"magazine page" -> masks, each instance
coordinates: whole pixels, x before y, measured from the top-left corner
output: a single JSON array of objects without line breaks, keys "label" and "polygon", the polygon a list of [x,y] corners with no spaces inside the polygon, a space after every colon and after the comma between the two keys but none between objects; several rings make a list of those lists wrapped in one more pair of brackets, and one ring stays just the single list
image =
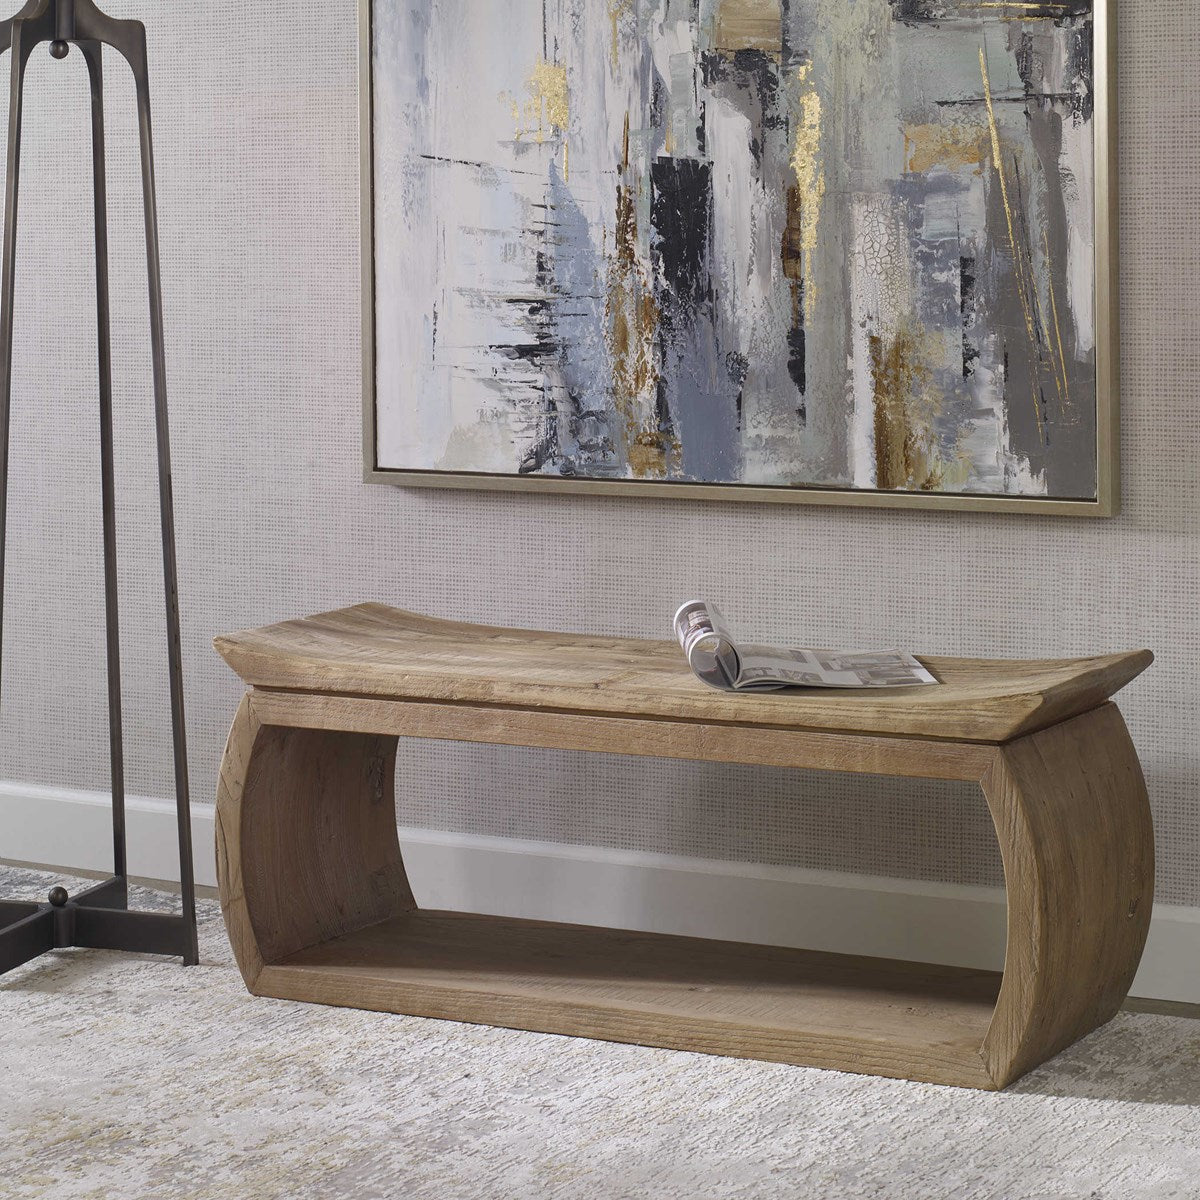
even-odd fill
[{"label": "magazine page", "polygon": [[673,624],[676,635],[693,671],[700,680],[720,690],[733,690],[737,687],[740,670],[740,655],[719,611],[715,606],[702,601],[689,601],[680,606],[675,613]]},{"label": "magazine page", "polygon": [[691,601],[679,606],[673,621],[676,635],[695,674],[705,683],[722,690],[772,690],[784,687],[865,688],[932,685],[939,682],[915,657],[899,650],[859,652],[811,649],[785,649],[756,644],[737,644],[717,606],[707,602]]},{"label": "magazine page", "polygon": [[810,687],[843,688],[870,688],[937,684],[937,680],[912,656],[897,650],[885,650],[870,652],[849,652],[808,649],[783,650],[759,645],[741,646],[741,671],[738,687],[771,684]]}]

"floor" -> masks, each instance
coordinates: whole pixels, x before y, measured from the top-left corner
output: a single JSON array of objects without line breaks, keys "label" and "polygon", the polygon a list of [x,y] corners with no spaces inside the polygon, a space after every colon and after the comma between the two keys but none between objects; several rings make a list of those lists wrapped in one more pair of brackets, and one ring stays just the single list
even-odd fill
[{"label": "floor", "polygon": [[[252,998],[233,966],[216,902],[201,902],[201,966],[184,970],[177,961],[86,950],[57,951],[0,979],[0,1199],[5,1200],[201,1200],[531,1198],[734,1198],[937,1200],[1196,1200],[1200,1195],[1200,1020],[1129,1012],[1000,1095],[790,1067]],[[0,866],[0,896],[39,899],[58,878]],[[162,908],[171,898],[140,890],[138,905]]]}]

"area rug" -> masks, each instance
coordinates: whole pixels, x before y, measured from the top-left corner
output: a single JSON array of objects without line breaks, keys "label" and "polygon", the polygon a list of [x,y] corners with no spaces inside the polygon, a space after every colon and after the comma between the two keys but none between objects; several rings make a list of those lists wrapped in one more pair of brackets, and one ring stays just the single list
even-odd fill
[{"label": "area rug", "polygon": [[[1126,1013],[1000,1095],[822,1071],[256,998],[246,993],[232,960],[217,904],[201,902],[201,965],[90,950],[59,950],[0,978],[0,1192],[4,1200],[265,1200],[507,1198],[741,1198],[935,1200],[1193,1200],[1200,1195],[1200,1020]],[[40,898],[60,878],[0,867],[0,896]],[[136,905],[160,909],[173,899],[141,889]]]}]

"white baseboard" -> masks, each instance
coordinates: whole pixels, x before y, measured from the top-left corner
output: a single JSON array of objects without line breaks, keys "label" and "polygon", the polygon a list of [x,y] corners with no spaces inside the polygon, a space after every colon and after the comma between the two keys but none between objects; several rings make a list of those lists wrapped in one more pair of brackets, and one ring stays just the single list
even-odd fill
[{"label": "white baseboard", "polygon": [[[111,871],[113,866],[111,802],[109,793],[40,786],[22,783],[0,782],[0,859],[52,865],[64,870]],[[180,875],[174,802],[135,796],[126,796],[126,834],[129,874],[145,878],[178,882]],[[196,883],[207,886],[216,886],[214,806],[192,803],[192,826]]]},{"label": "white baseboard", "polygon": [[[406,864],[419,904],[430,907],[643,930],[994,969],[1003,966],[1006,918],[1004,890],[844,874],[401,828]],[[0,782],[0,858],[104,871],[112,867],[108,795]],[[1157,905],[1150,937],[1132,993],[1142,998],[1200,1003],[1200,908]],[[130,873],[163,881],[179,878],[173,804],[161,800],[131,797],[126,801]],[[192,806],[197,883],[215,886],[213,806]]]}]

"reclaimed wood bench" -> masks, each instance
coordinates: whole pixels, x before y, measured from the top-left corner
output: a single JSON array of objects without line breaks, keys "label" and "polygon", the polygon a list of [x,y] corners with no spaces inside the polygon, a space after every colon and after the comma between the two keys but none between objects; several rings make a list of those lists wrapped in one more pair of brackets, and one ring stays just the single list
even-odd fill
[{"label": "reclaimed wood bench", "polygon": [[[480,627],[367,604],[216,639],[217,650],[250,687],[236,715],[221,770],[217,817],[220,896],[229,934],[246,985],[255,994],[991,1089],[1001,1088],[1112,1017],[1127,996],[1147,935],[1153,897],[1153,836],[1145,784],[1134,747],[1111,696],[1151,663],[1150,652],[1061,661],[923,660],[943,684],[920,689],[727,695],[710,690],[693,678],[675,643]],[[417,908],[408,883],[396,829],[393,770],[399,736],[977,782],[986,798],[1002,852],[1010,913],[1004,973]]]}]

